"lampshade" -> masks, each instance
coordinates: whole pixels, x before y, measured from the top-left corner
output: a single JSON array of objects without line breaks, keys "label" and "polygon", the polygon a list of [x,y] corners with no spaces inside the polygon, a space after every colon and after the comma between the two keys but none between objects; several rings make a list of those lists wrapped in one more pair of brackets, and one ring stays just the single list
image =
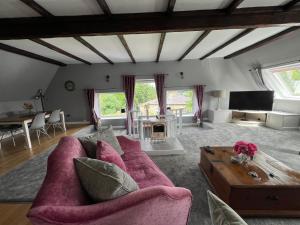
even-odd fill
[{"label": "lampshade", "polygon": [[225,98],[226,96],[226,90],[214,90],[216,91],[212,91],[211,95],[214,97],[219,98]]}]

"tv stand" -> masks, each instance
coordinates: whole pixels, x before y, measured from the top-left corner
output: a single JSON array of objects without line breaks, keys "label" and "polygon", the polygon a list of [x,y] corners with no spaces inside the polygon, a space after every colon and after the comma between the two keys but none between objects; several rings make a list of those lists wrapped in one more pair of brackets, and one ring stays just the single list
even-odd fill
[{"label": "tv stand", "polygon": [[293,113],[277,111],[268,111],[246,110],[233,110],[232,113],[232,122],[235,123],[247,125],[255,125],[264,126],[275,129],[280,130],[295,130],[299,129],[300,118],[300,114],[298,113]]},{"label": "tv stand", "polygon": [[265,126],[266,124],[267,118],[267,114],[271,111],[267,111],[249,110],[233,110],[232,113],[232,122],[235,123],[253,125]]}]

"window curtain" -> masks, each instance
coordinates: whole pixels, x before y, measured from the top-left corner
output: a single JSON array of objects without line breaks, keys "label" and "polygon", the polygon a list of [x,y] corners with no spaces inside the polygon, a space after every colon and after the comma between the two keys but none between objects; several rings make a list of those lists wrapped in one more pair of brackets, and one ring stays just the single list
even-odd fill
[{"label": "window curtain", "polygon": [[269,89],[266,85],[264,81],[263,75],[262,73],[262,69],[260,65],[255,65],[257,66],[253,66],[251,70],[250,68],[250,72],[255,82],[258,87],[265,90],[269,90]]},{"label": "window curtain", "polygon": [[195,85],[195,91],[197,103],[197,106],[196,111],[194,115],[194,120],[197,121],[199,119],[201,123],[203,118],[202,111],[202,105],[203,101],[204,91],[205,86],[203,85]]},{"label": "window curtain", "polygon": [[85,91],[86,93],[88,104],[90,115],[90,124],[92,124],[96,126],[97,120],[97,116],[94,108],[95,106],[95,90],[93,89],[86,89]]},{"label": "window curtain", "polygon": [[165,115],[165,111],[166,105],[164,89],[165,83],[165,74],[155,74],[154,77],[155,84],[156,88],[156,90],[158,101],[160,111],[160,115]]},{"label": "window curtain", "polygon": [[133,109],[134,101],[135,83],[135,76],[133,75],[123,75],[123,88],[125,95],[127,106],[127,118],[125,126],[126,126],[127,132],[128,134],[132,134],[133,129],[133,117],[131,112]]}]

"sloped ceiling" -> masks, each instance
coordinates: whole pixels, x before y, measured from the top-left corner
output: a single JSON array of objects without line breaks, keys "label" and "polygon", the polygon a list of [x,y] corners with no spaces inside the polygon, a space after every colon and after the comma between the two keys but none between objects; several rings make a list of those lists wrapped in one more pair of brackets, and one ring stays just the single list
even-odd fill
[{"label": "sloped ceiling", "polygon": [[0,50],[0,101],[11,101],[28,100],[32,98],[36,93],[38,89],[42,89],[45,91],[56,73],[58,66],[53,65],[18,55],[6,52]]},{"label": "sloped ceiling", "polygon": [[[134,60],[131,59],[130,54],[126,50],[120,41],[118,35],[98,36],[82,36],[81,38],[90,45],[109,59],[112,63],[130,62],[134,61],[139,62],[152,62],[156,60],[161,34],[159,33],[151,34],[124,34],[124,39],[132,53]],[[82,59],[80,60],[62,54],[52,49],[36,43],[29,39],[17,40],[0,40],[0,43],[13,47],[28,51],[60,62],[66,64],[83,64],[84,60],[90,63],[107,63],[109,62],[81,43],[73,37],[42,38],[44,42]],[[103,15],[104,13],[96,0],[33,0],[48,12],[54,16],[95,15]],[[165,39],[163,42],[159,61],[174,61],[180,58],[185,51],[199,38],[203,31],[186,31],[184,32],[166,32]],[[105,0],[109,9],[112,14],[130,13],[166,12],[169,0]],[[258,28],[249,34],[222,49],[214,54],[209,55],[208,58],[212,58],[223,57],[233,53],[257,42],[298,24],[278,24],[278,26],[262,28]],[[191,51],[182,59],[199,59],[205,55],[244,31],[244,29],[227,29],[223,30],[215,30],[211,32]],[[205,10],[224,9],[231,4],[234,0],[175,0],[174,11]],[[0,18],[21,17],[39,17],[44,14],[39,15],[34,9],[29,7],[20,0],[6,0],[0,2]],[[245,0],[237,7],[239,8],[281,6],[287,4],[290,0]]]}]

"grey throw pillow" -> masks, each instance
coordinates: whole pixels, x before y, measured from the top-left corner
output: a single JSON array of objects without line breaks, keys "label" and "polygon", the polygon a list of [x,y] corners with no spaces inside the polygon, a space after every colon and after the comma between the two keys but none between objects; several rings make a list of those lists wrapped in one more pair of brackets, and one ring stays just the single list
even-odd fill
[{"label": "grey throw pillow", "polygon": [[97,143],[98,137],[99,136],[98,133],[95,133],[95,134],[83,137],[79,137],[78,139],[81,143],[86,152],[87,156],[91,158],[96,158]]},{"label": "grey throw pillow", "polygon": [[99,136],[98,140],[100,141],[104,141],[110,144],[120,155],[124,154],[118,141],[113,131],[112,126],[110,126],[110,127],[106,129],[99,132]]},{"label": "grey throw pillow", "polygon": [[115,135],[114,134],[112,126],[111,126],[108,128],[88,136],[78,138],[82,145],[86,151],[88,157],[92,158],[96,158],[97,142],[98,141],[104,141],[110,144],[120,155],[124,154],[118,141]]},{"label": "grey throw pillow", "polygon": [[76,169],[82,185],[88,194],[95,202],[99,202],[114,199],[139,189],[137,184],[131,177],[130,175],[125,172],[117,166],[113,164],[99,160],[87,158],[88,157],[82,157],[74,159]]},{"label": "grey throw pillow", "polygon": [[214,225],[247,225],[247,224],[235,211],[219,198],[215,195],[212,192],[208,191],[208,199],[209,209],[211,217],[212,223]]}]

